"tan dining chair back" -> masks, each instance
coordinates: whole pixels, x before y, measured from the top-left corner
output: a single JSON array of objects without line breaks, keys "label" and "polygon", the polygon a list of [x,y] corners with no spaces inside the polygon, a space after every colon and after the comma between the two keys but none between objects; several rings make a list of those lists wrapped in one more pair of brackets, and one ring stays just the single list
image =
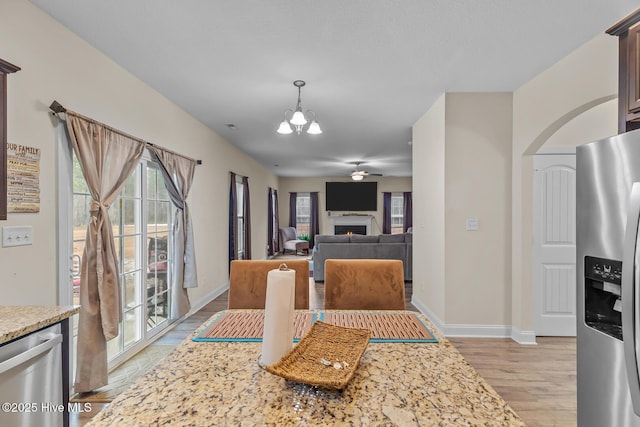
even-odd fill
[{"label": "tan dining chair back", "polygon": [[286,264],[288,268],[296,271],[295,278],[295,309],[309,309],[309,263],[307,259],[302,260],[233,260],[231,264],[229,284],[228,309],[264,309],[266,297],[267,275],[270,270],[278,269],[281,264]]},{"label": "tan dining chair back", "polygon": [[405,294],[403,264],[401,260],[361,259],[326,259],[325,264],[325,295],[324,299],[325,309],[350,310],[405,310]]}]

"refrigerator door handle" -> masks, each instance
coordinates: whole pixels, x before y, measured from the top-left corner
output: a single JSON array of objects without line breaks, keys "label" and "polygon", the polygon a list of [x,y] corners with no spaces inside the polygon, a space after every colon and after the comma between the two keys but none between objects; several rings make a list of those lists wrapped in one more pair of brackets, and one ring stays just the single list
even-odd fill
[{"label": "refrigerator door handle", "polygon": [[640,251],[638,251],[638,234],[640,223],[640,182],[635,182],[632,187],[627,217],[627,222],[625,234],[622,270],[622,332],[625,362],[631,398],[635,414],[640,415],[640,367],[639,363],[640,347],[640,312],[639,308],[640,296],[637,287],[640,282]]}]

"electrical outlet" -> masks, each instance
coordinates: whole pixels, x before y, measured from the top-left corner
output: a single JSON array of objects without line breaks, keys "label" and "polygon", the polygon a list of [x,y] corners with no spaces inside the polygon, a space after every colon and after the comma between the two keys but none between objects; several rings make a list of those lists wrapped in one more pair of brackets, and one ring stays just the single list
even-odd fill
[{"label": "electrical outlet", "polygon": [[32,226],[3,226],[2,229],[2,247],[9,247],[31,245],[33,244]]},{"label": "electrical outlet", "polygon": [[477,231],[479,228],[479,222],[477,218],[467,218],[466,221],[466,230],[469,231]]}]

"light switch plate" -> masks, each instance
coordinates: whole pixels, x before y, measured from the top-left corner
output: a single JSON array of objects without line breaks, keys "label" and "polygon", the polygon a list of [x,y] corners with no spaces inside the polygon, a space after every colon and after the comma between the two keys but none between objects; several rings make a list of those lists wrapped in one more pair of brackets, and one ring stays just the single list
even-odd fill
[{"label": "light switch plate", "polygon": [[466,230],[469,231],[477,231],[479,228],[479,222],[477,218],[467,218],[466,221]]},{"label": "light switch plate", "polygon": [[2,229],[2,247],[12,247],[19,246],[32,245],[33,243],[32,226],[3,226]]}]

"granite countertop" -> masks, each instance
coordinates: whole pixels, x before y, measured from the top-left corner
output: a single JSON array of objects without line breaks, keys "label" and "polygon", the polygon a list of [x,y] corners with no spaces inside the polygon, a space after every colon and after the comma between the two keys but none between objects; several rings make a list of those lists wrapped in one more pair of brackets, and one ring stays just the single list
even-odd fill
[{"label": "granite countertop", "polygon": [[241,425],[348,425],[409,426],[426,425],[463,426],[467,425],[520,426],[525,425],[511,408],[462,356],[424,317],[420,317],[441,342],[437,343],[369,343],[354,376],[343,391],[324,389],[287,381],[262,369],[257,363],[262,343],[250,342],[192,342],[192,338],[207,325],[208,321],[89,422],[87,426],[112,426],[117,425],[138,426],[161,425],[184,426]]},{"label": "granite countertop", "polygon": [[63,320],[79,312],[79,306],[0,306],[0,344],[7,342]]}]

